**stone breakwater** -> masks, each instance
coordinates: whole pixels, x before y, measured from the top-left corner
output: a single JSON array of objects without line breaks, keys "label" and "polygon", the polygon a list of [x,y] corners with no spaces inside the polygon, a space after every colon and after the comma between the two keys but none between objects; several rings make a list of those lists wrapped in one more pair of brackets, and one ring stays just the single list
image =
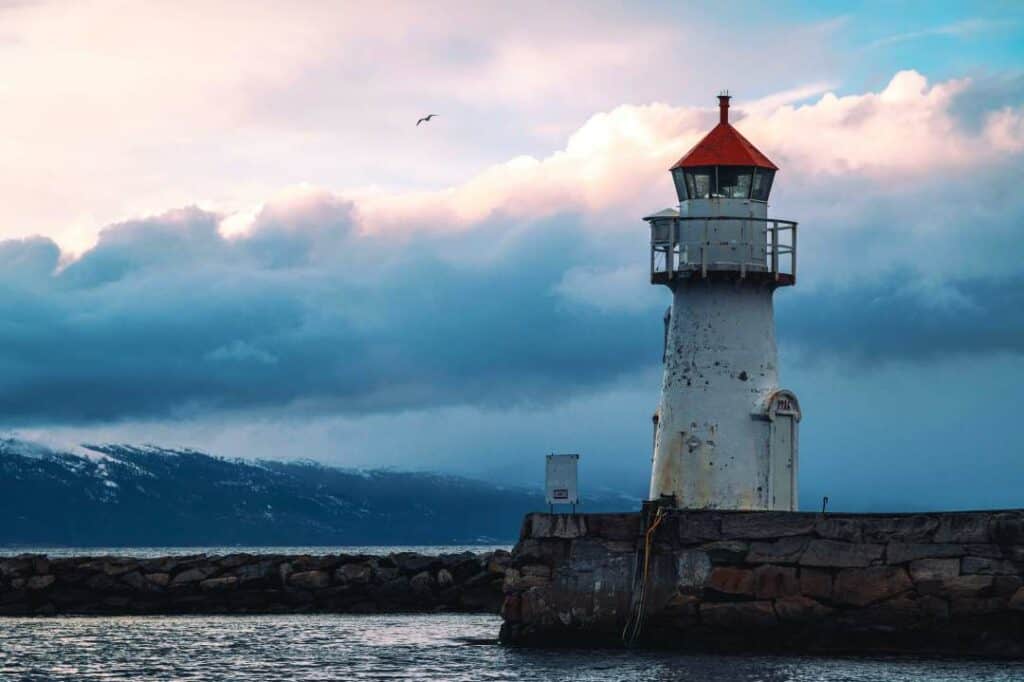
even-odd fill
[{"label": "stone breakwater", "polygon": [[635,603],[642,583],[644,534],[654,520],[651,509],[642,514],[527,515],[506,576],[502,641],[527,644],[621,644],[625,628],[640,619],[636,642],[679,649],[964,654],[1024,658],[1024,511],[890,515],[868,515],[759,512],[671,512],[652,533],[643,608]]},{"label": "stone breakwater", "polygon": [[112,614],[191,614],[436,612],[441,611],[497,613],[501,605],[503,575],[510,558],[508,552],[499,551],[482,554],[467,553],[432,556],[409,553],[378,555],[283,556],[240,554],[221,556],[181,556],[146,559],[119,557],[48,558],[45,554],[0,558],[0,615]]}]

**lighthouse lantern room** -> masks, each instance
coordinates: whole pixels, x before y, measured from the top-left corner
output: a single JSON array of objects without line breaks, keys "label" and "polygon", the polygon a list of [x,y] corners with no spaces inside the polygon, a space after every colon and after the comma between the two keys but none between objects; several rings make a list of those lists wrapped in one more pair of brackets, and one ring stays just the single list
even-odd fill
[{"label": "lighthouse lantern room", "polygon": [[666,285],[672,290],[672,304],[665,318],[663,382],[660,403],[654,418],[654,445],[650,498],[673,507],[763,510],[796,510],[800,408],[794,393],[779,388],[773,305],[775,288],[796,284],[797,223],[767,217],[768,201],[777,167],[729,123],[729,94],[719,94],[720,123],[670,169],[680,204],[646,217],[651,233],[650,268],[652,283]]}]

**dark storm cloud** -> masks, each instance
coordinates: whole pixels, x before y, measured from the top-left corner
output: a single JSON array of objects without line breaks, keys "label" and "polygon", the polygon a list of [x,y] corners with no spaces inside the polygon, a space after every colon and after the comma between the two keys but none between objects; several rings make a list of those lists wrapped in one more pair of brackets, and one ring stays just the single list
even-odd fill
[{"label": "dark storm cloud", "polygon": [[[323,194],[295,205],[266,208],[246,235],[226,240],[218,231],[217,216],[192,208],[107,228],[96,246],[61,270],[57,246],[45,238],[0,243],[0,413],[8,425],[55,423],[79,424],[123,419],[185,417],[220,411],[291,410],[298,414],[391,412],[463,404],[490,407],[552,404],[597,389],[628,373],[657,366],[665,291],[644,286],[642,267],[637,273],[637,305],[627,295],[611,306],[594,305],[610,287],[621,287],[623,268],[643,261],[645,247],[634,231],[597,231],[578,213],[524,221],[495,215],[468,232],[366,235],[355,232],[352,204]],[[945,354],[1024,352],[1024,274],[1000,274],[926,279],[916,272],[891,270],[839,286],[821,286],[812,268],[810,282],[778,297],[780,343],[817,355],[865,361],[922,362]],[[821,260],[847,247],[841,236],[830,238],[808,234],[807,248]],[[1007,230],[989,231],[1001,244]]]}]

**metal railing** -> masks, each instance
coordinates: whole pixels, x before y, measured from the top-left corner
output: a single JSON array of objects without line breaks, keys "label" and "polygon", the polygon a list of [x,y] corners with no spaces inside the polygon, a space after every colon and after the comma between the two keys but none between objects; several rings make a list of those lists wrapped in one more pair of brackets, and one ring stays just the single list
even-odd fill
[{"label": "metal railing", "polygon": [[[710,217],[677,217],[651,220],[651,259],[650,264],[652,279],[659,277],[672,280],[676,273],[684,272],[690,275],[699,270],[702,277],[707,277],[709,271],[737,271],[742,279],[752,272],[769,273],[776,282],[784,277],[795,282],[797,261],[797,222],[768,218],[714,216]],[[715,241],[710,233],[710,224],[716,221],[732,221],[740,223],[739,240]],[[697,241],[680,241],[680,223],[703,221],[703,232]],[[722,247],[734,247],[750,256],[736,261],[711,260],[709,256],[713,248],[720,251]],[[749,223],[766,223],[763,236],[761,230],[750,230]],[[764,247],[765,258],[752,256]]]}]

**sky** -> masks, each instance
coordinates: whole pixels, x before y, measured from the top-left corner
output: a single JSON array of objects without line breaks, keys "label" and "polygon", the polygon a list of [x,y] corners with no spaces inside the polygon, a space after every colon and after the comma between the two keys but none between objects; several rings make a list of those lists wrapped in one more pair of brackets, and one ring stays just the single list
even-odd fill
[{"label": "sky", "polygon": [[0,2],[0,431],[52,443],[127,442],[194,448],[229,457],[311,459],[340,466],[445,471],[513,485],[540,485],[546,452],[581,452],[581,487],[645,495],[650,463],[650,418],[660,390],[661,319],[670,292],[647,282],[648,235],[641,218],[676,201],[667,168],[717,122],[716,93],[730,89],[734,125],[779,166],[769,214],[801,222],[800,282],[775,294],[782,383],[801,398],[801,495],[806,509],[828,494],[835,510],[1024,507],[1024,434],[1019,425],[1024,386],[1024,5],[1017,3],[754,3],[602,2],[526,3]]}]

